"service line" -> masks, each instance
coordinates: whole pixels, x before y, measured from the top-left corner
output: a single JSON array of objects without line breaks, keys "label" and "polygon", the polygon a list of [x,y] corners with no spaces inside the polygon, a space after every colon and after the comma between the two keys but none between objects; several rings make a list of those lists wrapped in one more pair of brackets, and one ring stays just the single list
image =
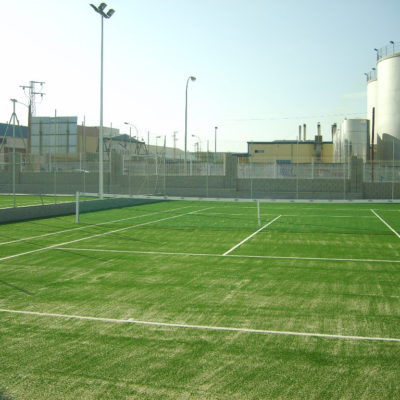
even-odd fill
[{"label": "service line", "polygon": [[52,313],[39,312],[4,309],[0,309],[1,313],[20,314],[44,317],[48,317],[83,320],[111,323],[118,323],[142,325],[161,327],[180,328],[217,331],[248,333],[270,335],[285,335],[307,337],[314,337],[321,338],[372,341],[400,342],[400,338],[378,337],[356,336],[350,335],[328,334],[302,332],[269,330],[245,328],[225,327],[218,326],[200,325],[183,324],[159,322],[136,320],[131,318],[127,319],[120,319],[97,317]]},{"label": "service line", "polygon": [[252,255],[231,255],[233,254],[226,255],[206,253],[190,253],[180,252],[146,251],[124,250],[106,249],[92,248],[54,247],[53,250],[73,251],[90,252],[116,253],[127,254],[137,254],[160,255],[178,256],[209,257],[221,257],[244,258],[271,259],[296,260],[303,261],[301,260],[310,261],[323,261],[346,262],[370,262],[393,263],[400,263],[400,260],[374,259],[363,259],[341,258],[332,258],[310,257],[284,256],[274,256]]},{"label": "service line", "polygon": [[270,225],[281,217],[283,215],[280,215],[275,218],[253,233],[249,236],[233,247],[223,254],[223,256],[226,256],[233,251],[255,236],[256,235],[261,231]]}]

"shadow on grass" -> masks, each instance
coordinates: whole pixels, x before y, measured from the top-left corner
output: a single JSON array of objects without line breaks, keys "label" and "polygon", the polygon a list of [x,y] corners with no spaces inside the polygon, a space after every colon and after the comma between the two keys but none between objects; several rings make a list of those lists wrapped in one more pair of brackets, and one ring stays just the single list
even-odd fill
[{"label": "shadow on grass", "polygon": [[[23,288],[19,287],[18,286],[5,281],[0,279],[0,284],[2,284],[11,288],[19,291],[29,295],[31,296],[35,294]],[[0,391],[0,400],[2,400],[1,393],[1,388]]]}]

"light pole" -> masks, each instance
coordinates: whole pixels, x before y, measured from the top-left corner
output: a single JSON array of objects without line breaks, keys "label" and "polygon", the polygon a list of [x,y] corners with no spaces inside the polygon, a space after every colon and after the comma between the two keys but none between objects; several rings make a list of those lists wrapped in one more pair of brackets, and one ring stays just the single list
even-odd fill
[{"label": "light pole", "polygon": [[191,136],[197,138],[198,140],[197,144],[196,142],[195,144],[197,148],[197,157],[198,161],[200,158],[201,144],[201,140],[199,136],[197,135],[192,134]]},{"label": "light pole", "polygon": [[156,138],[156,157],[158,154],[158,139],[162,137],[159,135],[160,136],[156,136],[155,140]]},{"label": "light pole", "polygon": [[15,99],[10,99],[13,104],[13,111],[12,115],[13,127],[13,135],[12,133],[13,140],[12,161],[12,182],[13,202],[13,206],[15,209],[16,205],[16,168],[15,161],[16,153],[15,134],[16,122],[17,120],[19,125],[19,122],[16,116],[15,107],[16,102],[19,102]]},{"label": "light pole", "polygon": [[111,9],[110,8],[106,14],[104,11],[106,7],[106,3],[102,3],[97,7],[92,4],[89,5],[101,16],[101,63],[100,74],[100,117],[99,140],[99,195],[102,200],[104,193],[103,163],[103,68],[104,48],[103,44],[104,32],[103,22],[104,18],[108,19],[114,14],[115,10]]},{"label": "light pole", "polygon": [[395,52],[395,45],[394,41],[390,41],[391,45],[392,43],[393,55]]},{"label": "light pole", "polygon": [[133,124],[129,122],[124,122],[124,124],[129,126],[130,128],[130,134],[131,132],[131,127],[133,127],[136,131],[136,135],[137,133],[136,137],[139,138],[139,132],[136,126]]},{"label": "light pole", "polygon": [[129,134],[130,138],[129,149],[129,154],[131,151],[131,147],[132,145],[131,138],[132,140],[131,131],[132,126],[136,131],[136,136],[133,137],[137,139],[135,146],[136,152],[138,152],[138,146],[137,144],[139,140],[139,132],[137,128],[134,124],[128,122],[124,122],[124,124],[129,126]]},{"label": "light pole", "polygon": [[188,95],[188,89],[189,81],[195,81],[197,77],[191,76],[189,77],[188,78],[186,83],[185,102],[185,139],[184,156],[184,160],[185,172],[187,169],[187,124],[187,115]]},{"label": "light pole", "polygon": [[214,133],[214,145],[215,143],[214,150],[214,163],[216,163],[216,159],[217,147],[217,132],[218,128],[216,125],[214,129],[215,130]]}]

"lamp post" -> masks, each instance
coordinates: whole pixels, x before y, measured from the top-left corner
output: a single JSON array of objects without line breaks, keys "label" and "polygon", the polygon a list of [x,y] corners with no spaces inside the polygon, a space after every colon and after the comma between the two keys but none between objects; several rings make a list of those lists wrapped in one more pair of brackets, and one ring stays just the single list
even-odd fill
[{"label": "lamp post", "polygon": [[395,52],[395,45],[394,41],[390,41],[391,45],[392,43],[393,55]]},{"label": "lamp post", "polygon": [[132,143],[131,140],[132,139],[131,132],[131,128],[133,127],[136,131],[136,136],[133,137],[136,138],[137,141],[135,145],[136,151],[138,151],[137,144],[139,140],[139,132],[137,128],[134,124],[128,122],[124,122],[124,124],[129,126],[129,135],[130,139],[129,150],[129,154],[130,152]]},{"label": "lamp post", "polygon": [[376,48],[374,48],[374,51],[376,51],[377,59],[378,61],[379,59],[379,50]]},{"label": "lamp post", "polygon": [[188,78],[186,83],[185,102],[185,141],[184,154],[184,158],[185,172],[187,169],[187,124],[187,115],[188,95],[188,89],[189,81],[195,81],[197,77],[191,76],[189,77]]},{"label": "lamp post", "polygon": [[124,124],[129,126],[130,128],[130,137],[131,135],[131,127],[133,127],[136,131],[136,137],[139,138],[139,132],[136,126],[133,124],[129,122],[124,122]]},{"label": "lamp post", "polygon": [[198,161],[199,161],[201,148],[201,140],[199,136],[197,135],[192,134],[191,136],[197,138],[198,140],[197,144],[196,142],[195,145],[197,150],[197,154],[196,156]]},{"label": "lamp post", "polygon": [[215,144],[214,149],[214,163],[216,163],[216,159],[217,147],[217,132],[218,128],[219,127],[215,126],[214,131],[214,146]]},{"label": "lamp post", "polygon": [[115,10],[111,9],[110,8],[106,14],[104,10],[107,6],[106,3],[102,3],[97,7],[92,4],[89,5],[101,16],[101,63],[100,74],[100,117],[99,140],[99,196],[102,200],[104,193],[104,189],[103,166],[103,105],[103,69],[104,47],[103,43],[104,41],[104,31],[103,22],[104,18],[108,19],[114,14]]}]

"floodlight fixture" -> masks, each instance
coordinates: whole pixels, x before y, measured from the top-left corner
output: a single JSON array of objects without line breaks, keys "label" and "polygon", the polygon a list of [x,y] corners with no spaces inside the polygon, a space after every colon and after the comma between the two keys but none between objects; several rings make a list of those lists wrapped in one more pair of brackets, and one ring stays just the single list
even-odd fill
[{"label": "floodlight fixture", "polygon": [[99,197],[103,200],[104,190],[103,163],[103,143],[104,139],[103,128],[103,62],[104,46],[103,42],[104,32],[103,24],[104,18],[109,19],[113,15],[115,11],[111,8],[106,14],[104,11],[107,6],[107,3],[102,3],[97,7],[91,3],[90,5],[101,17],[101,45],[100,68],[100,115],[99,138]]}]

